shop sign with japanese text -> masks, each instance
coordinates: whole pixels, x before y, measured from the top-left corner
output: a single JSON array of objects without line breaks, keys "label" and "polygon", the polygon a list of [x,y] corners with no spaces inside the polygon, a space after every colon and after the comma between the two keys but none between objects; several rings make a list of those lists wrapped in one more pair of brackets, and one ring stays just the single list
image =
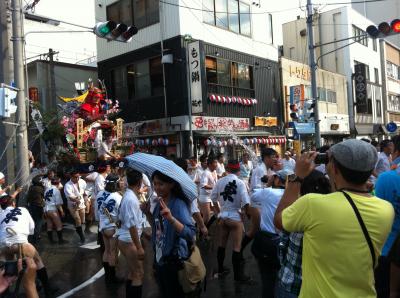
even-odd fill
[{"label": "shop sign with japanese text", "polygon": [[199,41],[189,43],[188,47],[189,67],[189,73],[191,93],[191,103],[192,113],[194,114],[203,112],[202,93],[202,76],[201,69],[200,48]]},{"label": "shop sign with japanese text", "polygon": [[193,116],[192,119],[192,126],[193,130],[202,131],[216,131],[220,132],[239,131],[250,131],[250,122],[248,118],[237,118],[215,117]]}]

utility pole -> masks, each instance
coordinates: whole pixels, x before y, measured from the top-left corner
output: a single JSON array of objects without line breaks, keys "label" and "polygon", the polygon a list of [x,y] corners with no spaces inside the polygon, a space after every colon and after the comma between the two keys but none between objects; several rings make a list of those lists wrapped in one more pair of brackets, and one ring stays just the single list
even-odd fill
[{"label": "utility pole", "polygon": [[[49,94],[50,98],[50,103],[54,103],[55,102],[56,94],[56,85],[55,81],[54,64],[54,55],[59,53],[54,51],[50,47],[48,55],[49,59],[49,70],[50,86],[50,90]],[[50,109],[57,108],[52,106],[51,106]]]},{"label": "utility pole", "polygon": [[[0,50],[2,54],[0,57],[0,83],[11,85],[14,80],[13,62],[12,55],[12,43],[10,39],[12,34],[11,19],[11,0],[6,0],[4,1],[0,1],[0,24],[1,28],[0,33]],[[2,140],[0,143],[0,152],[4,153],[0,161],[0,171],[4,173],[9,181],[14,181],[15,167],[14,160],[15,160],[13,144],[15,143],[15,127],[0,121],[0,139]],[[15,120],[15,115],[12,115],[8,120],[13,123]]]},{"label": "utility pole", "polygon": [[315,60],[315,51],[313,31],[313,11],[312,0],[307,0],[307,31],[308,37],[309,59],[309,65],[311,72],[311,81],[312,99],[315,104],[314,110],[315,132],[315,144],[318,149],[321,145],[321,140],[319,115],[318,96],[317,91],[316,68],[317,66]]},{"label": "utility pole", "polygon": [[17,178],[19,182],[18,186],[26,186],[28,181],[29,175],[28,145],[27,126],[26,100],[25,89],[24,65],[23,54],[23,50],[24,42],[22,28],[22,17],[23,19],[22,11],[21,0],[12,0],[12,20],[13,34],[12,39],[13,43],[14,65],[14,74],[16,86],[19,90],[17,94],[17,104],[16,121],[18,125],[17,129],[16,152],[17,168],[20,173]]}]

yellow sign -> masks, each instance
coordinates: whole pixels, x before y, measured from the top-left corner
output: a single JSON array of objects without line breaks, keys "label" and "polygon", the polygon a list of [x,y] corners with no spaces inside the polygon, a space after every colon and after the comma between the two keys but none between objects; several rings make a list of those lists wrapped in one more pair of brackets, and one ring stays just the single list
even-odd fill
[{"label": "yellow sign", "polygon": [[262,126],[266,127],[277,126],[278,124],[278,122],[277,117],[255,117],[254,120],[255,123],[254,126]]},{"label": "yellow sign", "polygon": [[295,140],[293,143],[293,148],[297,156],[300,156],[301,154],[301,142],[299,140]]},{"label": "yellow sign", "polygon": [[119,117],[116,121],[117,123],[116,130],[117,144],[120,145],[122,144],[123,126],[123,124],[124,120],[120,118]]},{"label": "yellow sign", "polygon": [[84,133],[83,128],[83,124],[84,120],[82,118],[78,118],[76,121],[76,126],[77,142],[77,148],[81,148],[83,144],[83,135]]}]

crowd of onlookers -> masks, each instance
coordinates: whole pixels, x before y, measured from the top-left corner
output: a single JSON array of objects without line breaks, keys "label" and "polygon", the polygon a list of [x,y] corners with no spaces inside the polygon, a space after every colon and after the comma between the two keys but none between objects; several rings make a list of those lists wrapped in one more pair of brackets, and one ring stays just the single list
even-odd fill
[{"label": "crowd of onlookers", "polygon": [[[200,282],[188,293],[180,280],[183,261],[190,259],[197,239],[213,239],[218,245],[215,255],[218,264],[213,275],[220,279],[227,278],[232,268],[234,281],[238,283],[253,284],[253,278],[245,273],[245,260],[244,253],[248,245],[257,262],[262,283],[262,297],[397,297],[400,292],[399,234],[400,230],[400,137],[396,136],[390,140],[383,140],[379,144],[365,140],[350,139],[331,146],[323,146],[313,151],[305,150],[297,155],[291,148],[280,156],[273,148],[262,148],[260,159],[251,152],[244,152],[239,160],[233,159],[225,160],[224,154],[211,152],[195,158],[173,160],[197,186],[197,200],[189,199],[175,176],[156,170],[150,176],[131,168],[122,160],[101,160],[95,165],[79,165],[64,173],[42,164],[31,170],[36,174],[26,194],[27,210],[15,202],[20,190],[10,193],[11,187],[6,186],[4,174],[0,173],[0,203],[3,210],[0,214],[0,241],[3,255],[13,260],[23,250],[28,267],[25,271],[24,286],[29,297],[35,297],[30,283],[36,271],[48,298],[55,292],[48,282],[46,268],[35,247],[40,240],[45,225],[50,243],[65,244],[62,224],[67,215],[74,224],[80,243],[85,243],[87,229],[93,225],[98,225],[106,283],[111,284],[120,282],[115,273],[119,251],[126,259],[129,273],[126,279],[126,297],[142,297],[144,248],[142,238],[151,239],[154,257],[154,269],[161,296],[174,298],[201,295]],[[226,266],[225,258],[228,238],[232,239],[232,266]],[[0,284],[7,285],[18,276],[5,278]],[[216,233],[210,236],[209,229],[216,224]]]}]

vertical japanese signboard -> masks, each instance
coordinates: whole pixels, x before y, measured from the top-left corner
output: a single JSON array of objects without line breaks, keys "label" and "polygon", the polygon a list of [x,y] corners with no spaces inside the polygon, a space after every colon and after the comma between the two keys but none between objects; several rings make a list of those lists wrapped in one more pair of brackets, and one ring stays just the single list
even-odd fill
[{"label": "vertical japanese signboard", "polygon": [[202,93],[202,78],[201,67],[200,50],[199,41],[190,43],[188,46],[189,66],[189,76],[191,92],[190,91],[191,99],[191,105],[192,113],[194,114],[203,112]]}]

